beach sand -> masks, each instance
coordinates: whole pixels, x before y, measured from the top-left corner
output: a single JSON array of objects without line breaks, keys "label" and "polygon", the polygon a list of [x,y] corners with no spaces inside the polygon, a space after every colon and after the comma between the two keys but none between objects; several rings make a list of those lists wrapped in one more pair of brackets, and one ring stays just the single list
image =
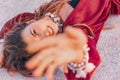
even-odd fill
[{"label": "beach sand", "polygon": [[[102,61],[101,63],[94,73],[91,79],[92,80],[120,80],[120,16],[115,15],[111,15],[107,21],[105,25],[105,27],[109,27],[114,25],[116,23],[118,24],[117,27],[111,30],[103,31],[101,33],[100,38],[97,45],[98,50],[99,50]],[[2,27],[4,23],[16,15],[23,12],[34,12],[35,9],[42,3],[46,1],[51,1],[49,0],[0,0],[0,28]],[[7,73],[5,69],[0,69],[0,80],[45,80],[45,77],[34,79],[36,78],[31,78],[25,77],[19,74],[14,75],[16,76],[11,76]],[[57,70],[54,80],[66,80],[64,74],[59,70]]]}]

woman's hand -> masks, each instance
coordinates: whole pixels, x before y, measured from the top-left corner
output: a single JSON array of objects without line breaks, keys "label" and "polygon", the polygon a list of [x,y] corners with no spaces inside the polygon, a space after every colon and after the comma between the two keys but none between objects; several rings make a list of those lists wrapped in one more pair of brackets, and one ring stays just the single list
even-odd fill
[{"label": "woman's hand", "polygon": [[53,37],[49,37],[44,39],[40,42],[41,44],[40,48],[40,52],[38,53],[29,60],[26,65],[28,69],[33,70],[34,70],[33,75],[34,76],[39,77],[37,76],[42,76],[46,70],[47,73],[47,79],[51,80],[53,77],[53,75],[57,67],[59,67],[61,65],[67,64],[71,62],[75,62],[77,63],[81,62],[83,57],[84,57],[83,51],[83,47],[86,43],[87,45],[87,38],[83,31],[81,30],[76,29],[71,27],[70,27],[65,30],[65,33],[57,35],[58,36]]}]

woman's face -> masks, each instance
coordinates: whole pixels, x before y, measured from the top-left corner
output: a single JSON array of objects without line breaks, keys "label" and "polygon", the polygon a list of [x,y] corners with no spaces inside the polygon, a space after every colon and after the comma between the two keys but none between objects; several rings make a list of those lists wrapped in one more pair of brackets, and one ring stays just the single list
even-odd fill
[{"label": "woman's face", "polygon": [[27,44],[27,48],[26,48],[29,53],[34,53],[39,51],[40,40],[46,37],[56,35],[58,31],[58,28],[54,22],[48,17],[45,17],[41,19],[30,24],[23,30],[21,34],[23,41]]}]

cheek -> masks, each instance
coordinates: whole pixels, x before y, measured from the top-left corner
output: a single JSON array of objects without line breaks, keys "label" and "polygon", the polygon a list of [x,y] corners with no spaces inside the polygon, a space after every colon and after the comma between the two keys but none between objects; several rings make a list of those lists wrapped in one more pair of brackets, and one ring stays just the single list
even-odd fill
[{"label": "cheek", "polygon": [[43,22],[43,23],[36,24],[33,28],[40,32],[45,31],[47,28],[47,24]]},{"label": "cheek", "polygon": [[40,46],[40,42],[38,41],[33,41],[32,43],[28,44],[27,49],[28,52],[32,54],[33,53],[34,53],[38,52],[40,47],[38,46]]}]

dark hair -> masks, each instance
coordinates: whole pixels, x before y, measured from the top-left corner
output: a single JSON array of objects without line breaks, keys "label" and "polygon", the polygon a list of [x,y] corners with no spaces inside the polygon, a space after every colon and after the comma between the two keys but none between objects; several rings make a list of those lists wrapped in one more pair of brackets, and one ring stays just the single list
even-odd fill
[{"label": "dark hair", "polygon": [[3,52],[4,54],[3,65],[1,66],[5,68],[9,71],[16,71],[22,74],[23,75],[28,76],[32,76],[32,70],[28,70],[25,66],[25,63],[34,55],[36,54],[30,54],[25,50],[27,45],[23,42],[21,35],[21,31],[29,24],[25,23],[33,19],[34,20],[38,20],[44,16],[45,14],[49,12],[54,13],[59,16],[58,14],[61,8],[64,4],[68,2],[69,1],[63,0],[52,0],[51,2],[42,4],[38,9],[38,10],[35,11],[35,16],[31,18],[27,17],[23,19],[22,19],[18,22],[23,24],[20,24],[15,27],[15,28],[10,31],[12,32],[7,33],[7,36],[5,37],[4,48]]},{"label": "dark hair", "polygon": [[22,39],[21,34],[20,36],[22,30],[28,25],[27,23],[23,23],[21,24],[16,26],[16,28],[14,28],[10,33],[9,31],[8,35],[6,35],[4,44],[4,48],[3,53],[4,53],[3,66],[5,68],[9,71],[16,71],[26,76],[30,76],[32,75],[32,71],[28,70],[25,66],[26,61],[27,61],[33,56],[32,54],[28,54],[28,53],[25,49],[27,45],[22,41]]}]

